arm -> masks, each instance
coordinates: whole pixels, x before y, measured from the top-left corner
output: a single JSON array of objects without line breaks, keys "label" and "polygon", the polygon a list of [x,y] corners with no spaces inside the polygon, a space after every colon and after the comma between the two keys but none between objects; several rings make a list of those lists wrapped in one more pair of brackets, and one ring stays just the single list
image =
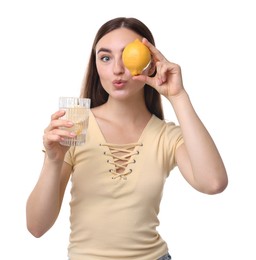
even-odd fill
[{"label": "arm", "polygon": [[26,213],[27,221],[27,227],[30,232],[36,237],[40,237],[51,228],[58,216],[61,206],[64,195],[65,190],[68,182],[71,170],[71,166],[65,163],[56,165],[50,162],[46,154],[43,167],[37,183],[36,184],[27,201]]},{"label": "arm", "polygon": [[222,192],[227,187],[228,180],[224,164],[215,144],[213,140],[205,127],[196,113],[186,92],[182,91],[179,95],[169,98],[176,114],[181,128],[184,140],[184,144],[177,149],[176,156],[176,160],[180,171],[188,182],[196,189],[201,192],[209,194],[214,194]]},{"label": "arm", "polygon": [[59,129],[59,126],[70,126],[70,122],[62,120],[57,120],[63,115],[64,111],[59,111],[53,115],[52,114],[51,122],[44,132],[44,137],[45,157],[41,173],[37,182],[27,201],[26,209],[27,227],[30,232],[36,237],[40,237],[51,228],[58,216],[61,206],[64,194],[71,172],[71,166],[65,163],[64,158],[65,154],[69,148],[58,144],[62,137],[70,134],[69,132]]},{"label": "arm", "polygon": [[169,62],[156,48],[145,39],[143,39],[144,44],[148,46],[152,54],[154,63],[148,71],[149,76],[156,70],[156,74],[153,78],[146,75],[133,76],[133,79],[143,81],[156,89],[159,93],[167,98],[170,102],[175,112],[180,125],[184,140],[184,144],[179,147],[176,152],[176,161],[181,173],[191,186],[204,193],[211,194],[222,192],[226,187],[228,183],[227,173],[220,155],[210,135],[198,116],[193,107],[188,95],[185,90],[183,84],[180,66],[174,63]]}]

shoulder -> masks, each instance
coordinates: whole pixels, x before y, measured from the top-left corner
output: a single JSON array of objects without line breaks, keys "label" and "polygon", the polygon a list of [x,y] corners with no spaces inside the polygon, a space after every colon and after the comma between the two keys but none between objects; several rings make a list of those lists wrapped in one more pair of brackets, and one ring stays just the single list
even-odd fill
[{"label": "shoulder", "polygon": [[158,129],[158,132],[161,128],[162,131],[172,131],[176,129],[176,130],[180,130],[180,126],[173,122],[174,121],[170,121],[164,120],[159,118],[154,115],[152,117],[152,126],[153,126]]},{"label": "shoulder", "polygon": [[182,133],[181,128],[179,125],[172,121],[162,120],[154,116],[152,124],[156,135],[163,140],[163,141],[168,147],[170,144],[174,145],[178,143],[182,143],[183,137]]}]

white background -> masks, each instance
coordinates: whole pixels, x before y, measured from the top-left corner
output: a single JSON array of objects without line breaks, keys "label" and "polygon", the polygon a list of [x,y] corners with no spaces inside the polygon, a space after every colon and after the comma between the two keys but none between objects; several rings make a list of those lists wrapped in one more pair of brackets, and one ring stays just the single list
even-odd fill
[{"label": "white background", "polygon": [[[1,162],[1,186],[0,190],[1,210],[0,219],[1,259],[16,260],[65,260],[69,231],[69,192],[67,192],[61,213],[53,228],[41,238],[37,239],[31,236],[26,229],[25,212],[26,201],[40,173],[43,156],[41,151],[43,130],[47,125],[51,115],[57,108],[59,95],[79,95],[80,89],[92,43],[97,30],[106,21],[118,16],[134,16],[146,23],[154,34],[157,47],[168,59],[181,65],[185,86],[199,115],[212,135],[221,153],[229,175],[229,185],[224,193],[212,196],[201,194],[192,189],[180,175],[176,168],[166,182],[160,215],[161,223],[159,230],[168,243],[173,260],[227,260],[256,259],[256,223],[255,202],[256,198],[255,179],[255,137],[256,129],[255,125],[256,51],[255,29],[256,19],[253,0],[220,0],[138,1],[109,1],[25,0],[0,0],[0,60]],[[166,117],[170,120],[176,121],[170,105],[164,102]]]}]

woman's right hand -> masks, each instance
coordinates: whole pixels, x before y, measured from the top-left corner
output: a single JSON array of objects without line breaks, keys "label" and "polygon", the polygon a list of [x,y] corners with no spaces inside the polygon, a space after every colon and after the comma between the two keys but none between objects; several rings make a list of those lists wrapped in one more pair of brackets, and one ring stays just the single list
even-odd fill
[{"label": "woman's right hand", "polygon": [[47,157],[49,159],[53,161],[63,161],[66,152],[68,151],[69,147],[60,144],[60,141],[62,141],[64,137],[73,137],[76,135],[75,134],[66,130],[61,129],[60,127],[66,127],[68,128],[73,126],[73,123],[70,121],[62,119],[59,119],[65,114],[65,110],[60,110],[52,114],[50,123],[46,129],[44,131],[43,139],[43,143]]}]

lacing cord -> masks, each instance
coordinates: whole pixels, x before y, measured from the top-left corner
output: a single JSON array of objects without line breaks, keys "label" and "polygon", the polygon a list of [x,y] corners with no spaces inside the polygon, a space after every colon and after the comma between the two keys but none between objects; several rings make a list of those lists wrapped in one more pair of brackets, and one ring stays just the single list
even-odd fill
[{"label": "lacing cord", "polygon": [[107,162],[108,163],[114,166],[114,169],[110,169],[109,172],[113,175],[112,179],[120,178],[124,180],[128,178],[126,176],[132,173],[132,169],[129,169],[128,165],[131,164],[136,163],[136,159],[131,159],[133,155],[138,155],[139,151],[134,148],[137,146],[141,146],[144,144],[140,143],[133,143],[125,145],[119,145],[106,143],[104,144],[99,144],[102,146],[106,146],[109,148],[109,152],[104,152],[104,155],[108,156],[112,158],[112,160],[108,159]]}]

